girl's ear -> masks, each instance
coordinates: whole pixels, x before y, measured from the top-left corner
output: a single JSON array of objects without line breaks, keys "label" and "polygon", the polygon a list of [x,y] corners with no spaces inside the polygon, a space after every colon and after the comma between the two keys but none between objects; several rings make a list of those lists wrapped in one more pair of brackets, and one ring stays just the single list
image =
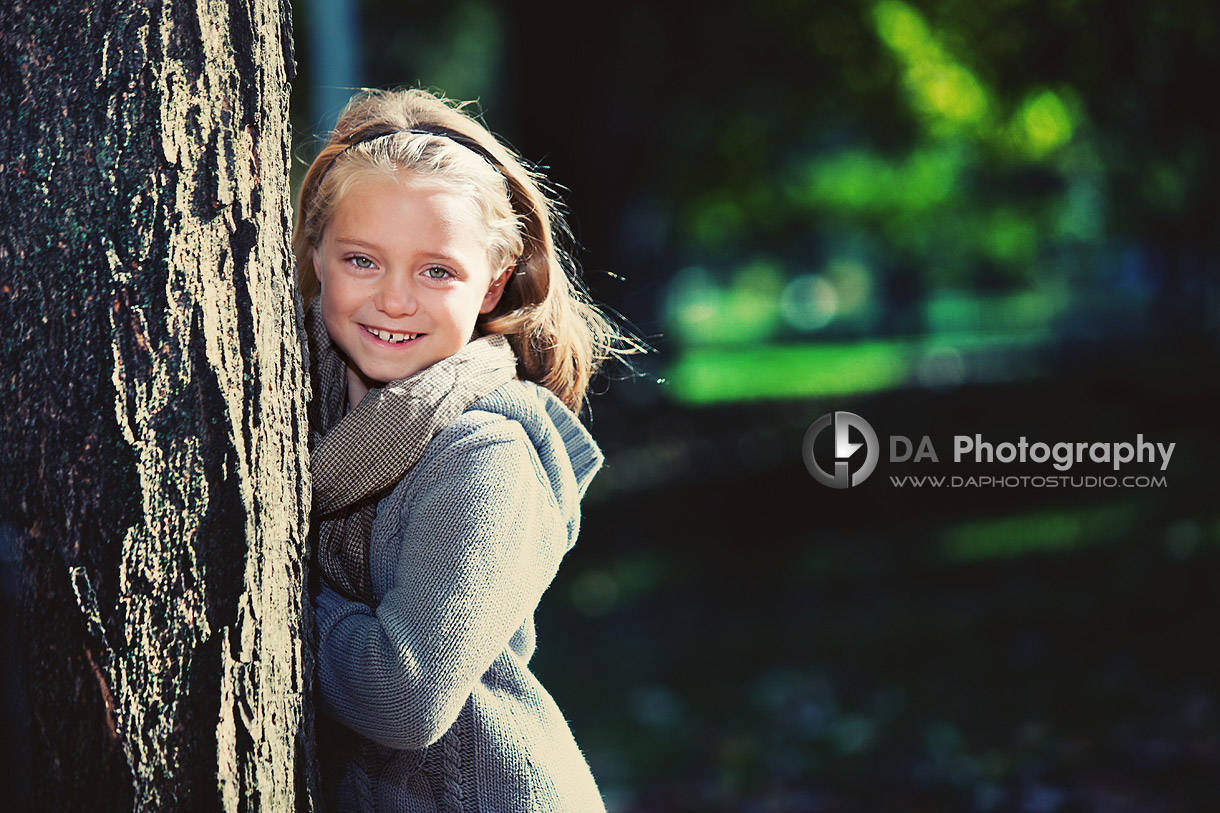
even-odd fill
[{"label": "girl's ear", "polygon": [[321,277],[318,252],[318,250],[316,246],[311,249],[312,271],[320,287],[321,284]]},{"label": "girl's ear", "polygon": [[480,307],[480,314],[490,313],[498,304],[502,296],[507,281],[512,274],[516,263],[516,258],[511,258],[492,281]]}]

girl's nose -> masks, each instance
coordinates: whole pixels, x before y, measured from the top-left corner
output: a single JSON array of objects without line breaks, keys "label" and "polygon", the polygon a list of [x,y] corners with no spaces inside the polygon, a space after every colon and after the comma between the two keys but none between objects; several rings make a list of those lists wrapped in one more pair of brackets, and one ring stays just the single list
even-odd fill
[{"label": "girl's nose", "polygon": [[374,298],[375,306],[389,317],[409,316],[414,314],[418,306],[412,281],[409,274],[388,274],[382,281]]}]

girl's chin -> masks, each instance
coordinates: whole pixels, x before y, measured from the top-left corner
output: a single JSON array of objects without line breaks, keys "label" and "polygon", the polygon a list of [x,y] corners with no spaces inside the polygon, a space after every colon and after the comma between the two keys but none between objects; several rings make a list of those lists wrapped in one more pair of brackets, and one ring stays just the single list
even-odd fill
[{"label": "girl's chin", "polygon": [[409,377],[419,371],[423,367],[416,365],[393,368],[380,368],[367,372],[361,371],[360,375],[370,388],[379,388],[390,382]]}]

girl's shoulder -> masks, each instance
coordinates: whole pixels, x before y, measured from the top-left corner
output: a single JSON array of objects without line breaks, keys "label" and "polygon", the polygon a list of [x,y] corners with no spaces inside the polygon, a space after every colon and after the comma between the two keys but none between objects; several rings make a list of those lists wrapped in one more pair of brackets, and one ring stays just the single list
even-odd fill
[{"label": "girl's shoulder", "polygon": [[403,499],[412,488],[425,486],[438,478],[445,479],[472,467],[520,467],[525,459],[553,491],[561,503],[580,499],[603,462],[603,455],[591,435],[574,413],[549,391],[531,382],[514,380],[502,385],[474,403],[434,437],[417,464],[396,490]]},{"label": "girl's shoulder", "polygon": [[477,503],[495,498],[497,503],[542,500],[554,505],[567,528],[569,544],[574,543],[579,527],[580,502],[603,461],[602,453],[576,416],[548,391],[532,383],[513,380],[473,404],[433,438],[420,460],[378,505],[373,537],[396,538],[416,506],[453,499]]},{"label": "girl's shoulder", "polygon": [[573,448],[586,447],[600,458],[600,453],[592,436],[576,415],[548,390],[532,382],[514,379],[501,385],[475,402],[436,435],[434,442],[444,444],[474,434],[524,431],[526,437],[536,446],[559,444]]}]

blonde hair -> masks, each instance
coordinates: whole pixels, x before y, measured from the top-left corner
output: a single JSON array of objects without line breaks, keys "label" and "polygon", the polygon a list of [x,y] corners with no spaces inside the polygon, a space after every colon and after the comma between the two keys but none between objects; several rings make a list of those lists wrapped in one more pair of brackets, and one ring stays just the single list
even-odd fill
[{"label": "blonde hair", "polygon": [[312,253],[339,201],[361,178],[410,171],[435,179],[472,197],[489,229],[488,250],[493,269],[517,259],[496,309],[479,318],[479,332],[505,334],[517,357],[519,375],[551,390],[574,411],[584,403],[590,380],[606,359],[639,351],[640,344],[610,321],[588,298],[580,284],[575,263],[555,239],[571,236],[555,199],[548,194],[543,176],[527,168],[522,160],[456,104],[421,90],[363,91],[348,103],[329,139],[310,166],[300,188],[293,242],[298,268],[298,283],[306,306],[319,294]]}]

